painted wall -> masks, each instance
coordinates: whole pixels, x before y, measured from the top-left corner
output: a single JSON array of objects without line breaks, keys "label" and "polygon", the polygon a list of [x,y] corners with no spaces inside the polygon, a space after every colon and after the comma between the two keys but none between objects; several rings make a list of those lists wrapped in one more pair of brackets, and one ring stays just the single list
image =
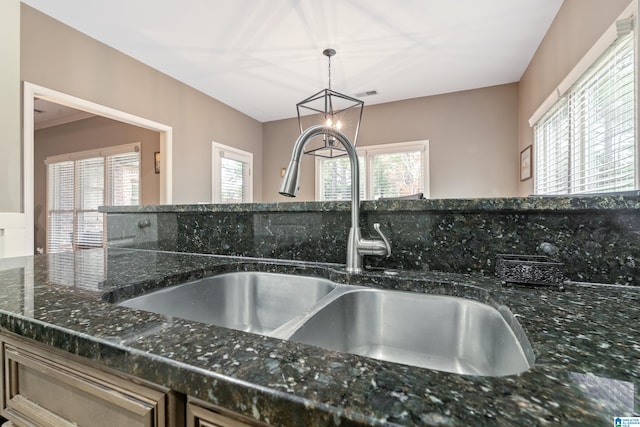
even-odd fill
[{"label": "painted wall", "polygon": [[[510,84],[376,105],[365,106],[358,145],[371,145],[429,139],[430,149],[430,180],[431,198],[467,198],[516,196],[518,189],[518,83]],[[264,145],[263,200],[268,201],[292,201],[276,193],[281,179],[280,170],[288,165],[293,145],[299,133],[296,118],[265,123],[263,137]],[[300,180],[300,191],[295,201],[315,200],[315,162],[312,156],[303,156]]]},{"label": "painted wall", "polygon": [[[533,130],[527,122],[535,111],[587,52],[604,32],[633,0],[565,0],[562,6],[527,68],[521,79],[519,89],[519,151],[534,143]],[[519,188],[519,195],[525,196],[533,193],[534,179],[521,182]]]},{"label": "painted wall", "polygon": [[62,154],[139,142],[141,143],[141,205],[159,204],[160,174],[155,174],[154,161],[154,152],[159,151],[160,145],[159,133],[101,117],[94,117],[62,125],[50,127],[36,131],[34,137],[34,193],[35,247],[46,248],[46,177],[47,169],[45,163],[47,157]]},{"label": "painted wall", "polygon": [[262,124],[222,103],[190,87],[23,4],[21,8],[21,41],[20,76],[23,80],[129,113],[173,127],[173,203],[192,203],[211,200],[211,140],[254,153],[254,201],[260,201],[262,192]]},{"label": "painted wall", "polygon": [[2,52],[2,63],[0,67],[0,150],[1,154],[0,159],[0,212],[22,212],[21,125],[20,72],[20,0],[1,0],[0,5],[0,52]]}]

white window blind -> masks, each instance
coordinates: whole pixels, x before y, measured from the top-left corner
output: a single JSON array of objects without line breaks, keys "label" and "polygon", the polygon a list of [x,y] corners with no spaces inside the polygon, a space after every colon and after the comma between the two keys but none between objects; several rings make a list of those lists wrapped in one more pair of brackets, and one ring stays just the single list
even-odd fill
[{"label": "white window blind", "polygon": [[75,163],[76,173],[76,224],[74,248],[82,249],[96,247],[102,247],[103,233],[103,223],[102,214],[98,212],[98,206],[104,205],[104,157],[95,157],[76,161]]},{"label": "white window blind", "polygon": [[248,152],[213,142],[212,147],[212,198],[214,203],[243,203],[252,201],[252,184],[251,175],[253,154]]},{"label": "white window blind", "polygon": [[408,151],[404,152],[396,152],[375,154],[371,154],[369,159],[371,186],[371,194],[372,198],[377,199],[381,197],[400,197],[423,192],[423,170],[422,151]]},{"label": "white window blind", "polygon": [[[317,165],[321,182],[319,184],[319,200],[327,201],[332,200],[349,200],[351,197],[351,168],[349,158],[345,156],[334,158],[328,158],[318,157],[319,160]],[[360,173],[360,179],[359,183],[360,191],[360,199],[366,198],[365,189],[366,180],[363,178],[364,164],[364,160],[363,156],[358,156]]]},{"label": "white window blind", "polygon": [[635,190],[637,172],[635,130],[635,93],[634,38],[632,33],[619,37],[607,51],[571,86],[567,92],[534,126],[535,150],[535,194],[581,194]]},{"label": "white window blind", "polygon": [[109,205],[122,206],[138,205],[140,202],[140,158],[139,153],[134,151],[110,155],[106,157],[107,191],[106,203]]},{"label": "white window blind", "polygon": [[[420,193],[429,194],[427,175],[428,153],[428,141],[419,141],[408,143],[388,144],[356,148],[359,155],[360,181],[360,199],[376,199],[382,197],[400,197]],[[347,156],[329,159],[320,157],[316,157],[316,198],[321,201],[328,200],[348,200],[351,196],[351,176],[350,163]]]},{"label": "white window blind", "polygon": [[52,253],[80,249],[104,247],[104,214],[97,211],[100,205],[134,205],[139,203],[139,179],[140,175],[139,146],[134,144],[103,151],[93,151],[68,154],[47,159],[48,178],[47,193],[48,218],[47,235],[47,252]]},{"label": "white window blind", "polygon": [[47,201],[48,209],[47,252],[61,252],[73,249],[73,227],[75,190],[74,185],[75,176],[74,161],[65,161],[48,165],[48,176]]},{"label": "white window blind", "polygon": [[248,201],[248,196],[247,191],[249,174],[248,173],[249,168],[247,163],[233,159],[226,158],[222,158],[220,163],[221,183],[221,203],[240,203]]}]

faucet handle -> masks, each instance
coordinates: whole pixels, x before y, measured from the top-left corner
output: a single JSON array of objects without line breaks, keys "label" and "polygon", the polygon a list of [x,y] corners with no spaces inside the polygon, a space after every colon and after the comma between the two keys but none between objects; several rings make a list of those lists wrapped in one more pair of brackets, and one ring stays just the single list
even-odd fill
[{"label": "faucet handle", "polygon": [[380,223],[375,223],[374,222],[373,227],[380,237],[381,237],[386,249],[386,257],[389,257],[391,254],[391,247],[390,242],[380,229]]}]

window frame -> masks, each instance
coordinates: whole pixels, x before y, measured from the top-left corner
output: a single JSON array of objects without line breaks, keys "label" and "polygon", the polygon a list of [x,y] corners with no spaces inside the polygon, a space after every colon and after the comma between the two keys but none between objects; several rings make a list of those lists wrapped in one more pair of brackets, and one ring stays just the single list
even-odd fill
[{"label": "window frame", "polygon": [[211,160],[211,199],[212,203],[221,204],[226,204],[232,202],[221,202],[222,193],[221,195],[221,169],[219,166],[222,158],[225,158],[249,164],[247,181],[248,187],[248,200],[241,203],[253,203],[253,176],[254,172],[253,163],[253,153],[223,144],[212,141]]},{"label": "window frame", "polygon": [[[384,154],[390,154],[420,151],[423,153],[422,157],[423,179],[423,194],[425,198],[429,198],[430,193],[429,166],[429,140],[417,140],[411,141],[373,145],[355,147],[359,158],[363,158],[363,162],[364,168],[360,166],[360,176],[361,186],[364,185],[364,196],[360,200],[374,200],[371,196],[371,190],[373,186],[371,168],[371,160],[375,155]],[[321,163],[324,158],[315,156],[315,201],[323,201],[322,194],[322,168]]]}]

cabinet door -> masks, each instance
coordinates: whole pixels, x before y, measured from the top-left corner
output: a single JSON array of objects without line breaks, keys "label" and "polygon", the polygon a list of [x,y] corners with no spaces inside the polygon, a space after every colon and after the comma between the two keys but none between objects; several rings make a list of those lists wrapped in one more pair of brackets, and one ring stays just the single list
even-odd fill
[{"label": "cabinet door", "polygon": [[237,415],[232,415],[223,410],[209,406],[205,403],[188,397],[187,406],[187,420],[186,427],[268,427],[267,424],[258,421],[246,419]]},{"label": "cabinet door", "polygon": [[3,415],[16,425],[37,426],[89,426],[94,427],[133,426],[143,426],[147,427],[166,426],[167,393],[161,390],[157,390],[67,359],[56,353],[19,341],[3,342],[2,357],[4,366],[3,391]]}]

